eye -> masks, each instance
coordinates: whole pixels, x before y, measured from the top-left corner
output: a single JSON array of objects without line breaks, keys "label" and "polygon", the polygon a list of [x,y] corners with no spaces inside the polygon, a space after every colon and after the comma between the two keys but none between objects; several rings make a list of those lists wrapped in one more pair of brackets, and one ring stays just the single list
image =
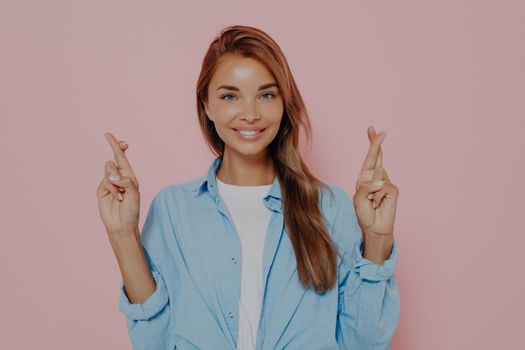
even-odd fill
[{"label": "eye", "polygon": [[273,99],[276,95],[272,93],[268,92],[264,93],[262,96],[270,95],[272,97],[270,98],[264,98],[267,99]]},{"label": "eye", "polygon": [[229,97],[235,97],[234,95],[230,94],[225,94],[221,96],[220,99],[228,101],[231,101],[231,99],[226,98]]}]

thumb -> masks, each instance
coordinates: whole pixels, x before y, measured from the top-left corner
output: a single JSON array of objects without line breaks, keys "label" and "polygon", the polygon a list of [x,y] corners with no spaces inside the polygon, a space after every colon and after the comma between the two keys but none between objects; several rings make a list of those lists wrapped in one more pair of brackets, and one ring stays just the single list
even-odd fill
[{"label": "thumb", "polygon": [[354,196],[354,201],[359,201],[368,200],[368,196],[382,189],[384,185],[384,181],[380,180],[375,180],[371,181],[365,181],[361,182],[359,187],[355,195]]},{"label": "thumb", "polygon": [[129,176],[122,176],[118,177],[114,175],[111,175],[107,178],[115,185],[124,188],[124,192],[134,199],[138,199],[139,198],[139,194],[138,189],[135,184]]}]

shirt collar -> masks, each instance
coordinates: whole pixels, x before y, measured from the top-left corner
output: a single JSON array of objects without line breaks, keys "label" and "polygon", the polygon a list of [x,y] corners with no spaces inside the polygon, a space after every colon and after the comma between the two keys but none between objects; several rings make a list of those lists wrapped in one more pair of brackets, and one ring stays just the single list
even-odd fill
[{"label": "shirt collar", "polygon": [[[222,160],[220,157],[216,157],[212,162],[205,174],[198,179],[193,189],[192,189],[197,197],[202,191],[208,190],[214,198],[217,196],[217,187],[216,172]],[[275,177],[272,184],[267,194],[264,198],[272,197],[281,201],[282,202],[281,186],[277,175]]]}]

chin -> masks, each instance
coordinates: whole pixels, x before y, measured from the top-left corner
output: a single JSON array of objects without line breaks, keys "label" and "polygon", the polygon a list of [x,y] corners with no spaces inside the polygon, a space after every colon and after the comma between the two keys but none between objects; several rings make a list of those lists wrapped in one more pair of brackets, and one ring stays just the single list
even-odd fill
[{"label": "chin", "polygon": [[230,150],[232,150],[236,153],[245,156],[256,156],[262,153],[268,152],[267,151],[267,147],[256,147],[258,148],[250,147],[233,147],[229,146]]},{"label": "chin", "polygon": [[243,155],[246,156],[256,156],[262,153],[266,152],[266,149],[262,149],[260,150],[253,151],[241,150],[237,150],[238,153]]}]

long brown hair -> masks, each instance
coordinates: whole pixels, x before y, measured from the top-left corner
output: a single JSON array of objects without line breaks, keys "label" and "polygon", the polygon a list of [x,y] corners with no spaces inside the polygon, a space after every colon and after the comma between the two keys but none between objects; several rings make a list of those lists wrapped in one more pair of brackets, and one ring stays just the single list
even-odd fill
[{"label": "long brown hair", "polygon": [[312,139],[309,117],[303,100],[294,80],[286,59],[278,44],[264,31],[250,26],[235,25],[224,28],[212,42],[204,57],[196,88],[198,117],[201,129],[208,145],[214,154],[222,158],[224,151],[224,143],[217,133],[214,124],[206,115],[204,104],[208,98],[208,86],[222,56],[231,53],[254,58],[266,66],[275,77],[283,98],[284,112],[278,133],[267,149],[273,161],[282,191],[285,224],[295,252],[298,273],[301,284],[307,289],[312,284],[317,293],[333,289],[337,280],[337,250],[329,234],[320,209],[320,188],[324,187],[333,193],[328,186],[314,176],[303,161],[298,149],[300,126],[305,129],[308,143]]}]

